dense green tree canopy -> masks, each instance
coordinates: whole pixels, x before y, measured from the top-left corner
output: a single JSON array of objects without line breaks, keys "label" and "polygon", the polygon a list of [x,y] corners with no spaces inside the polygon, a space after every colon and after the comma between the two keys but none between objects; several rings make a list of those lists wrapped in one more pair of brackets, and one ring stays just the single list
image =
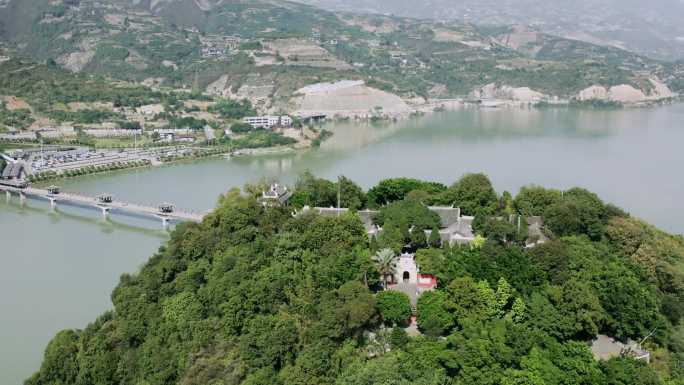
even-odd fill
[{"label": "dense green tree canopy", "polygon": [[414,248],[425,248],[428,244],[427,236],[424,231],[427,229],[432,229],[438,226],[440,222],[439,216],[422,203],[416,200],[411,199],[399,200],[381,208],[380,210],[373,218],[374,223],[384,228],[379,238],[379,240],[382,246],[399,251],[405,246],[410,245]]},{"label": "dense green tree canopy", "polygon": [[442,241],[438,226],[434,226],[430,229],[430,233],[428,237],[428,245],[432,248],[438,248],[442,246]]},{"label": "dense green tree canopy", "polygon": [[380,314],[383,320],[391,325],[394,324],[402,324],[408,320],[411,314],[411,305],[410,300],[406,294],[396,291],[384,291],[377,294],[377,306]]},{"label": "dense green tree canopy", "polygon": [[[447,191],[433,184],[400,179],[382,182],[368,200],[385,205],[377,219],[384,227],[378,239],[370,241],[360,217],[354,212],[331,217],[310,212],[293,215],[291,207],[264,207],[257,199],[260,188],[234,189],[219,197],[218,207],[199,224],[179,224],[166,242],[135,275],[124,274],[112,295],[113,308],[83,330],[60,331],[48,345],[40,370],[25,383],[29,385],[90,385],[369,384],[400,384],[681,385],[683,371],[676,363],[684,359],[684,272],[684,238],[669,235],[606,205],[586,190],[573,189],[561,194],[530,187],[514,199],[499,200],[485,176],[467,176]],[[425,201],[438,202],[452,192],[490,223],[489,239],[476,245],[434,245],[425,238],[417,239],[414,231],[437,229],[440,220],[425,207]],[[402,329],[412,310],[409,297],[381,283],[395,273],[398,251],[413,246],[420,271],[438,276],[439,287],[419,293],[417,303],[417,336]],[[336,201],[338,190],[352,208],[364,207],[365,193],[345,177],[333,183],[305,174],[298,185],[299,204]],[[511,241],[509,229],[497,231],[501,221],[516,210],[525,214],[543,213],[553,239],[532,249]],[[652,352],[652,364],[619,357],[601,363],[593,358],[587,342],[599,334],[640,341]],[[397,324],[390,332],[383,324]]]},{"label": "dense green tree canopy", "polygon": [[603,228],[616,212],[612,210],[595,194],[583,189],[577,188],[568,190],[564,193],[561,199],[552,204],[548,205],[544,211],[544,215],[548,228],[556,234],[560,236],[569,235],[578,235],[583,234],[588,236],[594,240],[598,240],[603,234]]},{"label": "dense green tree canopy", "polygon": [[373,220],[378,226],[406,225],[410,228],[424,229],[431,229],[439,225],[440,221],[439,216],[435,213],[429,210],[427,206],[418,201],[412,200],[402,200],[390,204],[380,209],[379,213],[374,216]]},{"label": "dense green tree canopy", "polygon": [[543,215],[546,208],[562,200],[562,192],[557,190],[548,189],[538,186],[527,186],[521,188],[514,200],[515,207],[519,213],[525,216],[539,216]]},{"label": "dense green tree canopy", "polygon": [[253,126],[251,124],[242,122],[243,121],[241,121],[233,123],[230,127],[230,129],[233,133],[240,134],[250,132],[255,130]]},{"label": "dense green tree canopy", "polygon": [[359,210],[365,208],[367,204],[367,199],[366,194],[360,186],[348,178],[341,176],[336,183],[339,193],[341,207],[345,207],[354,210]]},{"label": "dense green tree canopy", "polygon": [[368,198],[369,204],[373,207],[379,207],[397,201],[403,200],[410,193],[416,191],[421,191],[431,195],[437,194],[446,190],[446,186],[439,183],[421,181],[416,179],[406,178],[396,178],[394,179],[387,179],[382,181],[376,186],[372,188],[368,191]]},{"label": "dense green tree canopy", "polygon": [[366,207],[367,202],[366,195],[362,188],[348,178],[341,176],[336,183],[323,179],[317,178],[309,172],[305,172],[299,178],[296,184],[294,194],[291,200],[291,204],[297,207],[309,206],[312,207],[336,207],[349,208],[353,210],[358,210]]},{"label": "dense green tree canopy", "polygon": [[467,174],[442,194],[440,200],[442,204],[453,205],[461,208],[464,214],[469,215],[474,215],[478,214],[487,215],[491,215],[495,213],[498,207],[498,197],[488,177],[483,174]]},{"label": "dense green tree canopy", "polygon": [[334,183],[324,179],[317,178],[309,172],[304,172],[299,178],[295,186],[295,191],[290,203],[297,207],[309,206],[312,207],[337,207],[337,190]]},{"label": "dense green tree canopy", "polygon": [[434,248],[428,249],[421,249],[416,252],[416,262],[420,269],[421,273],[426,274],[430,274],[438,276],[442,275],[444,272],[443,270],[446,264],[445,256],[443,250]]},{"label": "dense green tree canopy", "polygon": [[601,366],[606,374],[606,385],[658,385],[662,384],[655,371],[642,361],[638,361],[627,358],[616,358],[608,361]]},{"label": "dense green tree canopy", "polygon": [[525,242],[528,236],[526,221],[523,217],[512,216],[514,217],[495,217],[478,215],[473,223],[473,227],[478,233],[487,238],[500,244],[521,243]]},{"label": "dense green tree canopy", "polygon": [[211,107],[210,111],[218,114],[225,119],[241,119],[247,116],[251,116],[256,115],[256,111],[249,100],[236,101],[236,100],[225,99],[220,101]]},{"label": "dense green tree canopy", "polygon": [[425,293],[419,298],[417,306],[418,314],[417,320],[419,327],[427,334],[433,336],[438,336],[447,332],[453,327],[455,320],[455,315],[448,310],[449,302],[445,293],[439,291]]}]

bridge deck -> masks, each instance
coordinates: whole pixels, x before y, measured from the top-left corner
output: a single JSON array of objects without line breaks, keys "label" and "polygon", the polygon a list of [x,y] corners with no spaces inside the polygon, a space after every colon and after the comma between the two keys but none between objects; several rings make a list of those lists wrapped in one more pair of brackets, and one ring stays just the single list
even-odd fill
[{"label": "bridge deck", "polygon": [[157,207],[115,200],[107,204],[102,203],[95,197],[77,193],[69,192],[61,192],[56,195],[52,195],[45,189],[29,187],[23,189],[4,185],[0,185],[0,190],[10,191],[18,194],[21,193],[27,196],[35,197],[58,202],[70,202],[78,204],[95,206],[106,209],[123,211],[141,215],[145,215],[179,221],[189,221],[200,222],[205,218],[203,214],[185,210],[174,209],[172,213],[162,213]]}]

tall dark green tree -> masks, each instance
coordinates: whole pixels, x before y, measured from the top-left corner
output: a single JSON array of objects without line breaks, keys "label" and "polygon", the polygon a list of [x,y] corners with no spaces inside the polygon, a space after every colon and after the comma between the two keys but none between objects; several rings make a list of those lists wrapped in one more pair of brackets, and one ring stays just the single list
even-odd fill
[{"label": "tall dark green tree", "polygon": [[419,227],[415,227],[411,230],[410,239],[412,248],[417,249],[426,248],[428,245],[427,237],[424,230]]},{"label": "tall dark green tree", "polygon": [[401,325],[407,321],[411,315],[411,305],[410,300],[406,294],[396,291],[391,290],[378,293],[376,299],[378,310],[383,320],[390,325]]},{"label": "tall dark green tree", "polygon": [[394,327],[391,332],[390,339],[391,345],[393,349],[400,349],[406,346],[409,340],[407,333],[403,328],[399,327]]},{"label": "tall dark green tree", "polygon": [[448,299],[444,293],[439,290],[434,292],[426,292],[419,298],[417,306],[418,315],[417,318],[418,326],[427,334],[433,336],[439,336],[444,334],[450,330],[454,325],[454,317],[448,308]]},{"label": "tall dark green tree", "polygon": [[387,204],[405,199],[410,192],[415,191],[423,191],[430,195],[437,194],[446,190],[446,186],[439,183],[421,181],[416,179],[406,178],[396,178],[394,179],[387,179],[382,181],[376,186],[372,188],[368,191],[368,201],[370,206],[375,207],[380,207]]},{"label": "tall dark green tree", "polygon": [[478,214],[485,215],[492,215],[498,210],[498,197],[488,177],[483,174],[467,174],[454,184],[446,191],[439,198],[442,204],[453,205],[461,208],[465,215],[474,215]]},{"label": "tall dark green tree", "polygon": [[[316,177],[307,170],[300,176],[295,185],[295,190],[291,199],[290,203],[296,207],[310,206],[311,207],[337,207],[338,201],[338,191],[335,183],[322,179]],[[350,190],[350,185],[345,187]]]},{"label": "tall dark green tree", "polygon": [[562,192],[558,190],[548,189],[538,186],[526,186],[521,188],[514,201],[514,205],[520,215],[529,216],[542,216],[544,213],[547,207],[554,205],[562,200]]},{"label": "tall dark green tree", "polygon": [[336,186],[338,191],[340,203],[340,207],[347,208],[354,210],[359,210],[365,208],[367,204],[367,200],[366,195],[362,188],[351,180],[343,176],[338,179]]},{"label": "tall dark green tree", "polygon": [[432,226],[430,234],[428,238],[428,245],[432,248],[439,248],[442,246],[442,242],[438,227],[436,226]]},{"label": "tall dark green tree", "polygon": [[594,194],[583,189],[575,188],[565,192],[561,200],[547,207],[544,212],[544,217],[547,225],[555,234],[560,236],[585,234],[594,240],[599,240],[603,234],[604,227],[609,219],[605,204]]}]

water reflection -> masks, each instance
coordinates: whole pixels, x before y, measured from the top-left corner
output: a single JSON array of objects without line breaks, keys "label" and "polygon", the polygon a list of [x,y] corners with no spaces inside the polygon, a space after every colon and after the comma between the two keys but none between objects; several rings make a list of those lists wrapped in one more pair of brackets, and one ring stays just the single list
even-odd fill
[{"label": "water reflection", "polygon": [[[518,139],[526,137],[604,137],[612,134],[613,127],[622,123],[613,119],[623,111],[591,111],[566,108],[558,109],[539,109],[533,108],[511,109],[489,109],[463,108],[462,110],[438,113],[424,117],[402,121],[385,131],[383,127],[372,127],[376,135],[366,135],[365,138],[380,139],[399,132],[398,138],[408,138],[419,141],[427,141],[444,140],[465,142],[512,138]],[[368,129],[368,127],[352,127],[343,123],[334,125],[334,133],[339,131],[355,133]],[[590,120],[594,124],[586,124]],[[338,139],[333,138],[331,143]],[[334,146],[340,146],[337,142]]]},{"label": "water reflection", "polygon": [[[339,122],[325,126],[335,134],[318,149],[306,152],[227,159],[221,158],[69,179],[59,182],[64,189],[94,195],[106,192],[121,200],[154,204],[167,201],[186,209],[204,211],[214,208],[218,196],[231,188],[264,178],[276,178],[291,184],[306,169],[330,180],[344,174],[367,188],[388,177],[406,176],[451,183],[465,172],[486,172],[499,190],[517,191],[522,185],[533,183],[556,188],[585,187],[636,215],[672,232],[684,233],[684,210],[680,197],[684,195],[684,185],[677,168],[684,163],[683,105],[647,110],[595,111],[566,109],[494,110],[466,109],[411,119],[394,124]],[[121,273],[135,271],[167,237],[157,222],[116,216],[103,223],[97,212],[59,206],[58,212],[50,213],[48,203],[31,201],[22,209],[14,202],[8,205],[0,202],[0,230],[4,246],[0,261],[0,308],[4,309],[0,322],[0,383],[17,384],[38,367],[44,346],[57,330],[67,327],[82,327],[110,306],[109,295]]]},{"label": "water reflection", "polygon": [[11,385],[19,384],[39,367],[43,352],[49,340],[60,330],[67,328],[82,328],[111,306],[109,295],[123,272],[133,273],[168,237],[155,222],[103,221],[98,212],[59,206],[53,212],[47,202],[30,200],[22,207],[16,198],[7,204],[4,198],[0,201],[0,230],[3,246],[0,256],[0,310],[0,383]]}]

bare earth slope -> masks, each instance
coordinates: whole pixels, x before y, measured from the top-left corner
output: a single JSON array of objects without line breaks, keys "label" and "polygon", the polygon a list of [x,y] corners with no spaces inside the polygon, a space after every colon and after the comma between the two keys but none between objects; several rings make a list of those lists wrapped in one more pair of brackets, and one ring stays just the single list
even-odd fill
[{"label": "bare earth slope", "polygon": [[[367,105],[338,109],[362,115],[372,113],[401,113],[403,106],[391,103],[376,105],[373,100],[383,100],[391,93],[406,100],[461,98],[492,84],[498,89],[509,87],[517,92],[498,92],[520,100],[539,99],[540,95],[570,99],[589,87],[630,86],[648,98],[656,94],[651,79],[659,79],[675,94],[684,90],[684,64],[658,61],[614,47],[606,47],[549,35],[528,27],[500,27],[482,28],[460,21],[441,22],[389,16],[331,12],[298,3],[270,0],[6,0],[0,8],[0,35],[17,56],[29,56],[44,62],[54,62],[69,70],[158,86],[203,90],[228,97],[249,98],[266,111],[289,110],[297,90],[315,83],[332,83],[348,79],[363,80],[376,94]],[[336,106],[307,106],[307,110],[337,111]]]},{"label": "bare earth slope", "polygon": [[330,9],[359,12],[380,13],[425,18],[463,20],[482,25],[503,25],[522,24],[536,26],[543,32],[596,44],[623,48],[661,59],[684,59],[684,3],[680,0],[656,0],[652,1],[630,0],[464,0],[457,1],[449,0],[297,0],[302,2]]},{"label": "bare earth slope", "polygon": [[410,113],[410,108],[402,99],[395,95],[366,86],[363,81],[341,81],[336,83],[319,83],[299,89],[296,94],[301,96],[296,97],[297,113],[304,116],[321,114],[329,116],[348,117],[370,117],[380,115],[392,117],[402,116]]}]

